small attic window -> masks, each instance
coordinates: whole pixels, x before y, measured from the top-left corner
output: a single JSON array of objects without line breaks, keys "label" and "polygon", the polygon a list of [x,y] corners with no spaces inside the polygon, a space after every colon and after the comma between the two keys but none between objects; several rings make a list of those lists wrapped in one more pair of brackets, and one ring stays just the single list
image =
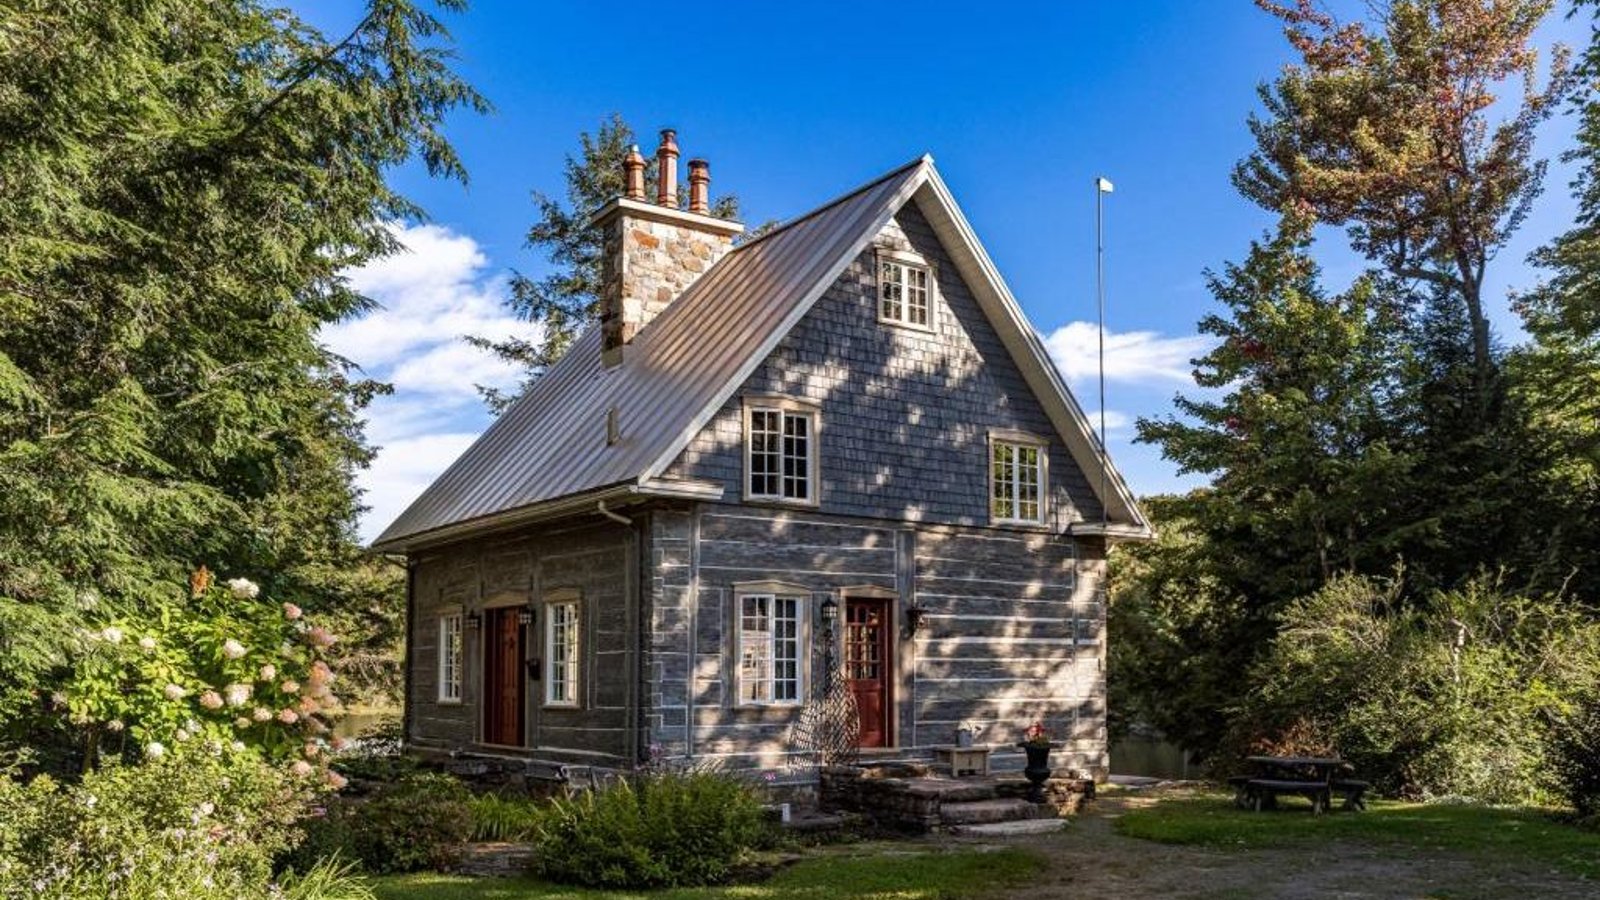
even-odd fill
[{"label": "small attic window", "polygon": [[934,280],[931,266],[918,254],[884,248],[878,251],[878,317],[881,322],[932,331]]}]

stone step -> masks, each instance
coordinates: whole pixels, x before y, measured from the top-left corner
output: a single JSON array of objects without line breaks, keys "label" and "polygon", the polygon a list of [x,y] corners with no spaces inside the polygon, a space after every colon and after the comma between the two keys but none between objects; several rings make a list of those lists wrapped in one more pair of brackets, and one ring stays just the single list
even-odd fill
[{"label": "stone step", "polygon": [[1030,819],[1040,815],[1036,810],[1043,809],[1054,815],[1047,807],[1041,807],[1022,799],[992,799],[956,803],[944,802],[940,808],[940,818],[944,825],[960,825],[990,823]]},{"label": "stone step", "polygon": [[980,837],[1012,837],[1055,833],[1061,831],[1065,826],[1064,820],[1053,818],[1036,818],[1031,819],[975,824],[959,825],[951,828],[951,833],[959,836]]},{"label": "stone step", "polygon": [[926,779],[907,782],[905,789],[908,794],[937,798],[942,804],[961,803],[996,799],[998,796],[996,784],[983,782],[972,782],[948,779]]}]

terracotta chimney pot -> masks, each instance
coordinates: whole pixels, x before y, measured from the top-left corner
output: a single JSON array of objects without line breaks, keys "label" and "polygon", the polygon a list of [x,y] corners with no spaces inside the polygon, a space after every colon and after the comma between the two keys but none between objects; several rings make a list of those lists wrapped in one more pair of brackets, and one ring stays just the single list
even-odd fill
[{"label": "terracotta chimney pot", "polygon": [[710,178],[708,161],[699,158],[688,161],[689,203],[688,208],[691,213],[710,214],[709,197],[709,186]]},{"label": "terracotta chimney pot", "polygon": [[677,208],[677,160],[680,152],[675,140],[675,130],[669,128],[660,130],[661,141],[656,152],[658,170],[658,188],[657,201],[659,205],[673,208]]},{"label": "terracotta chimney pot", "polygon": [[631,146],[623,163],[625,178],[625,195],[627,199],[641,201],[646,200],[645,181],[645,175],[646,161],[635,144]]}]

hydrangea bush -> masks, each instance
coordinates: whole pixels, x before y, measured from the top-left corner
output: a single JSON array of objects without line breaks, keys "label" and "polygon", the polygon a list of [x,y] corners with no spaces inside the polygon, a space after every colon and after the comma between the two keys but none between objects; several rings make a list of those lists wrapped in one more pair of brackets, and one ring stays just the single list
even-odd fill
[{"label": "hydrangea bush", "polygon": [[310,621],[295,604],[274,602],[247,578],[232,578],[220,586],[203,566],[192,578],[186,602],[159,606],[157,612],[138,620],[107,618],[84,630],[71,679],[49,699],[56,709],[93,737],[103,755],[160,759],[186,745],[247,751],[290,764],[295,776],[325,778],[338,788],[343,778],[326,769],[327,758],[338,742],[328,740],[328,717],[341,709],[333,687],[336,678],[325,657],[337,639],[327,628]]},{"label": "hydrangea bush", "polygon": [[189,900],[333,900],[337,898],[371,898],[370,890],[336,859],[313,860],[302,872],[273,875],[273,860],[299,841],[301,820],[316,801],[319,785],[304,778],[286,777],[283,763],[265,763],[255,752],[203,746],[191,740],[153,759],[107,765],[71,785],[42,775],[27,783],[0,776],[0,898],[51,900],[149,900],[162,897]]}]

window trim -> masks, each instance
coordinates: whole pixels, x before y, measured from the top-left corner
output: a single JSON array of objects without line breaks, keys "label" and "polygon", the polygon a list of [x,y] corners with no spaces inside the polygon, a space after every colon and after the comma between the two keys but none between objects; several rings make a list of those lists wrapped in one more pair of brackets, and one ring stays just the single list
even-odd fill
[{"label": "window trim", "polygon": [[[986,450],[987,455],[985,501],[988,508],[991,523],[995,525],[1030,528],[1045,528],[1049,521],[1049,440],[1040,436],[1026,432],[1001,429],[990,429]],[[996,469],[995,454],[997,445],[1009,445],[1015,447],[1031,447],[1037,450],[1039,458],[1038,473],[1038,518],[1003,517],[995,514],[994,506],[995,500]]]},{"label": "window trim", "polygon": [[[820,503],[821,472],[820,467],[820,449],[823,427],[820,405],[812,401],[787,396],[751,394],[743,398],[742,424],[743,466],[741,495],[746,502],[778,504],[788,506],[817,507]],[[793,498],[776,495],[757,494],[752,491],[753,457],[753,439],[752,424],[753,414],[758,411],[776,411],[782,415],[803,415],[809,417],[810,425],[807,465],[807,495],[803,498]],[[780,471],[780,492],[782,475]],[[782,458],[780,450],[780,467]]]},{"label": "window trim", "polygon": [[[735,586],[733,609],[734,616],[732,665],[733,705],[737,708],[798,708],[804,704],[811,675],[810,669],[812,634],[810,618],[810,591],[796,585],[773,581],[741,583]],[[764,598],[774,605],[778,599],[794,601],[796,680],[794,699],[776,699],[777,632],[775,628],[768,631],[769,671],[768,681],[771,700],[749,700],[744,697],[745,679],[743,661],[744,633],[744,601],[751,598]],[[775,610],[769,605],[768,619],[776,619]]]},{"label": "window trim", "polygon": [[[936,265],[922,255],[906,249],[886,246],[878,246],[875,255],[872,284],[875,315],[879,323],[929,333],[936,331],[936,313],[938,306],[938,274]],[[902,318],[895,318],[885,315],[883,307],[882,286],[882,268],[886,263],[923,270],[927,275],[927,323],[919,323],[909,320],[908,313],[910,307],[902,295]]]},{"label": "window trim", "polygon": [[[540,692],[541,704],[544,708],[561,709],[581,709],[584,641],[582,631],[584,618],[580,593],[574,590],[565,589],[548,593],[541,602],[543,628],[541,641],[543,657],[541,663],[543,684]],[[566,664],[571,668],[567,681],[570,691],[570,699],[558,700],[552,697],[555,668],[555,635],[553,609],[562,606],[571,607],[570,632],[570,658]]]},{"label": "window trim", "polygon": [[[442,705],[460,705],[464,702],[465,670],[465,646],[463,609],[457,607],[440,611],[436,619],[437,624],[436,669],[436,691],[435,702]],[[447,647],[446,628],[454,620],[454,651],[455,675],[453,696],[446,694],[446,651]]]}]

